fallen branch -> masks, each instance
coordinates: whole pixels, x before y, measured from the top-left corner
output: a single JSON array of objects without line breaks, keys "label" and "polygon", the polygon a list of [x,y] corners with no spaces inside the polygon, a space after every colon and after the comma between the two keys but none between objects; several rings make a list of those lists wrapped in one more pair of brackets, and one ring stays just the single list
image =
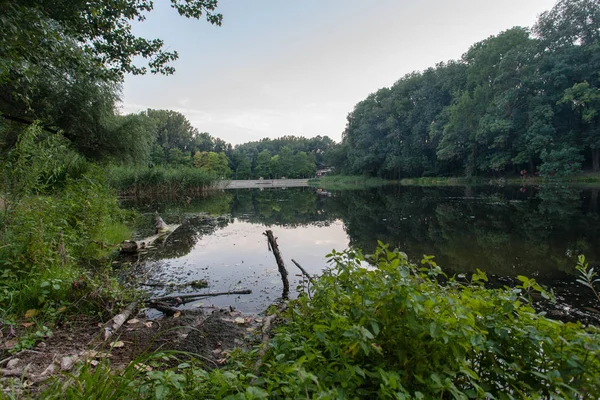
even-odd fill
[{"label": "fallen branch", "polygon": [[227,295],[241,295],[250,294],[253,292],[250,290],[243,290],[239,291],[234,291],[215,293],[199,293],[183,295],[173,296],[168,296],[149,299],[144,302],[148,303],[155,303],[157,302],[186,300],[207,297],[213,297]]},{"label": "fallen branch", "polygon": [[166,287],[173,288],[178,288],[190,286],[193,288],[200,289],[208,287],[208,281],[203,279],[201,280],[196,280],[180,284],[170,283],[142,283],[141,285],[149,287],[157,287],[162,288]]},{"label": "fallen branch", "polygon": [[283,289],[282,298],[287,299],[289,292],[289,288],[288,273],[279,250],[278,245],[272,231],[268,229],[264,234],[268,240],[269,248],[273,253],[275,257],[282,280],[283,284]]},{"label": "fallen branch", "polygon": [[167,225],[161,217],[155,211],[155,222],[156,234],[142,240],[134,241],[126,240],[121,245],[121,251],[125,253],[136,253],[140,250],[152,246],[156,242],[160,242],[164,245],[168,237],[182,225]]},{"label": "fallen branch", "polygon": [[259,370],[263,363],[268,348],[267,344],[270,339],[271,331],[271,327],[273,322],[279,315],[279,313],[283,312],[287,307],[287,303],[281,303],[278,308],[277,312],[265,318],[263,322],[262,333],[262,337],[261,348],[258,353],[258,358],[254,366],[255,376],[256,377],[251,380],[252,384],[254,381],[260,374]]},{"label": "fallen branch", "polygon": [[300,269],[304,276],[306,276],[309,280],[310,282],[314,284],[314,280],[313,279],[300,264],[293,259],[291,261]]},{"label": "fallen branch", "polygon": [[138,302],[133,302],[127,306],[120,314],[118,314],[105,325],[103,329],[103,336],[105,341],[109,339],[123,324],[130,317],[132,313],[138,306]]}]

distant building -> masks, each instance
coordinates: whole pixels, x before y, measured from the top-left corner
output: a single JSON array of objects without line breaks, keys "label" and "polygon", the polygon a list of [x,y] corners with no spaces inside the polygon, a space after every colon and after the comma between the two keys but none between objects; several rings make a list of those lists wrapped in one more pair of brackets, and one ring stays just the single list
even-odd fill
[{"label": "distant building", "polygon": [[327,168],[322,168],[317,170],[316,175],[318,177],[324,176],[332,172],[333,172],[333,167],[325,167]]}]

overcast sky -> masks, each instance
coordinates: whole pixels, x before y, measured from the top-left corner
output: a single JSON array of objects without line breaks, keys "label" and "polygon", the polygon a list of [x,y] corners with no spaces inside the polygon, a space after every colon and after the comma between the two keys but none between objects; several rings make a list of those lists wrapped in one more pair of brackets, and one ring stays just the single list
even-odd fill
[{"label": "overcast sky", "polygon": [[345,127],[346,117],[355,104],[377,89],[390,86],[405,74],[432,66],[441,61],[459,58],[474,43],[514,26],[533,26],[538,14],[553,7],[555,0],[259,0],[219,0],[219,10],[224,16],[222,27],[215,27],[203,20],[186,20],[169,7],[167,0],[158,0],[147,21],[134,25],[134,33],[146,37],[163,39],[168,50],[178,50],[180,58],[173,64],[177,71],[173,76],[127,76],[124,83],[122,113],[137,112],[148,108],[176,110],[184,114],[197,129],[234,144],[286,135],[306,136],[327,135],[338,142]]}]

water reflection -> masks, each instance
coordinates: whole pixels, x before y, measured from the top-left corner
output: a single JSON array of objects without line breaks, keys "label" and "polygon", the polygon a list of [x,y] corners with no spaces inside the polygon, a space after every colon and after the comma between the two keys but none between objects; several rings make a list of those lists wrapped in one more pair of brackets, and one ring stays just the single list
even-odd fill
[{"label": "water reflection", "polygon": [[[186,221],[184,225],[170,237],[157,257],[171,259],[171,270],[183,271],[192,279],[203,279],[211,273],[222,281],[227,281],[225,289],[250,278],[241,271],[253,267],[252,283],[257,284],[256,273],[275,270],[274,264],[261,235],[266,226],[280,228],[274,230],[286,259],[295,258],[312,272],[319,272],[325,265],[325,255],[333,248],[340,250],[352,245],[370,253],[380,240],[400,249],[416,261],[424,254],[436,256],[438,263],[451,273],[469,272],[479,268],[491,275],[513,277],[520,275],[534,276],[541,282],[552,285],[574,279],[576,256],[582,253],[593,262],[598,259],[600,244],[600,217],[598,211],[598,189],[585,189],[560,186],[535,187],[453,187],[431,188],[388,186],[379,188],[334,192],[331,197],[321,195],[311,188],[260,190],[237,190],[216,193],[206,198],[172,204],[166,203],[135,204],[131,207],[150,212],[159,211],[168,222]],[[228,216],[218,220],[197,217],[199,212]],[[200,264],[206,269],[200,274],[194,268]],[[269,287],[260,287],[266,293],[271,293]]]}]

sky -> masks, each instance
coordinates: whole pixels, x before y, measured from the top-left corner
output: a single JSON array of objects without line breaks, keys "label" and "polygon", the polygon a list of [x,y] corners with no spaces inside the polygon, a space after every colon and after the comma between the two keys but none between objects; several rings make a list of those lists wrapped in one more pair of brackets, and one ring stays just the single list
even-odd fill
[{"label": "sky", "polygon": [[158,0],[146,21],[134,24],[134,33],[143,37],[164,39],[166,50],[177,50],[179,58],[173,65],[176,69],[175,75],[126,76],[123,88],[121,113],[139,112],[149,108],[174,110],[184,114],[194,127],[233,144],[291,135],[310,137],[326,135],[339,142],[346,123],[346,118],[356,104],[380,88],[389,87],[406,74],[433,66],[439,62],[460,58],[472,44],[515,26],[531,27],[541,12],[551,9],[556,0],[219,0],[219,10],[223,15],[223,26],[216,27],[203,20],[191,20],[180,17],[167,0]]}]

